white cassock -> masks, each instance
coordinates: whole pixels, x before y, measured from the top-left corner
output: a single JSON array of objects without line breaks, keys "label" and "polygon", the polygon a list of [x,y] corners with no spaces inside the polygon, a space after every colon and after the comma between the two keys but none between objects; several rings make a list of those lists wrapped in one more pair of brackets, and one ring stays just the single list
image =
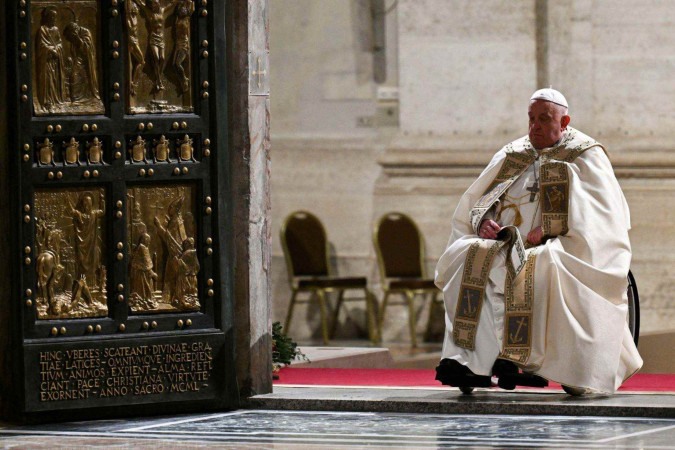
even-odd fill
[{"label": "white cassock", "polygon": [[[534,150],[526,136],[498,151],[488,166],[462,197],[454,214],[450,241],[436,268],[436,285],[443,290],[446,309],[446,331],[442,357],[456,360],[478,375],[489,375],[497,357],[512,360],[525,371],[568,386],[608,393],[613,392],[643,365],[627,325],[627,274],[630,266],[631,252],[628,234],[630,219],[627,204],[602,145],[569,126],[559,143],[548,149]],[[471,260],[477,246],[488,246],[495,242],[478,238],[477,233],[481,220],[491,218],[503,226],[516,225],[524,241],[530,230],[541,225],[548,239],[545,244],[525,250],[525,258],[528,263],[513,280],[507,280],[507,252],[504,247],[495,253],[491,265],[483,259]],[[474,321],[461,319],[462,308],[474,311],[477,303],[471,303],[471,292],[479,292],[483,300]],[[481,263],[485,276],[480,286]],[[527,191],[536,183],[538,192]],[[463,305],[460,292],[468,298]]]}]

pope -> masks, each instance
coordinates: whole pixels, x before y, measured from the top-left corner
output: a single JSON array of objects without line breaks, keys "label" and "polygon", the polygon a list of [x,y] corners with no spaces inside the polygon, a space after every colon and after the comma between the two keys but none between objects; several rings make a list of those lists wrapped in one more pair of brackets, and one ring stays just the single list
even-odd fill
[{"label": "pope", "polygon": [[446,310],[446,332],[441,361],[437,369],[437,379],[446,384],[459,387],[490,386],[490,376],[496,376],[501,387],[512,390],[516,384],[536,385],[551,380],[568,387],[568,392],[579,394],[590,392],[612,393],[643,365],[627,325],[627,275],[631,259],[629,210],[604,147],[592,138],[571,127],[568,102],[559,91],[541,88],[531,96],[528,109],[529,130],[527,135],[508,144],[496,153],[482,173],[461,198],[453,216],[450,240],[436,267],[436,285],[443,290]]}]

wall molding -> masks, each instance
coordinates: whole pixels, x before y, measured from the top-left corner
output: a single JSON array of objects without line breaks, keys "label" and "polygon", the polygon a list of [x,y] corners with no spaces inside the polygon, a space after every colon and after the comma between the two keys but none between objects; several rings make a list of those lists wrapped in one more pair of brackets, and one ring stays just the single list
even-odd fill
[{"label": "wall molding", "polygon": [[[452,137],[422,137],[405,136],[394,140],[377,160],[387,177],[438,177],[442,178],[453,177],[474,177],[478,176],[501,145],[492,145],[488,142],[477,143],[475,139],[456,139]],[[670,179],[675,177],[675,149],[649,145],[638,139],[632,141],[627,139],[619,145],[607,145],[608,152],[617,177],[622,178]],[[509,141],[506,137],[501,143]],[[494,138],[485,140],[494,141]]]}]

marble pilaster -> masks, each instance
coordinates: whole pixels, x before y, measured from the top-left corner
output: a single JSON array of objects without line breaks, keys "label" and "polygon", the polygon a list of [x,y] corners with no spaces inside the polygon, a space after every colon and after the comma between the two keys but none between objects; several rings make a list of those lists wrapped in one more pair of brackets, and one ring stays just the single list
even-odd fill
[{"label": "marble pilaster", "polygon": [[271,361],[270,244],[271,240],[269,223],[270,211],[269,168],[269,38],[268,0],[239,0],[230,3],[230,23],[233,28],[227,54],[230,67],[228,76],[230,101],[230,142],[233,182],[234,270],[235,275],[233,288],[236,350],[237,362],[236,367],[240,393],[244,398],[254,394],[271,391]]}]

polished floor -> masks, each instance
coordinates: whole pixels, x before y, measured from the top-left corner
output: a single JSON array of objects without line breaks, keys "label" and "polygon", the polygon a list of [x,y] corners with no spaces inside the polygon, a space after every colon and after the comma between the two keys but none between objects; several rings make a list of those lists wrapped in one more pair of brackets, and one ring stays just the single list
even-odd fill
[{"label": "polished floor", "polygon": [[291,449],[328,448],[332,449],[383,448],[427,449],[474,448],[544,448],[589,449],[605,448],[620,449],[672,449],[675,445],[675,419],[599,417],[474,415],[328,412],[253,410],[241,410],[236,412],[180,416],[22,426],[3,425],[0,429],[0,446],[7,448],[193,448]]}]

